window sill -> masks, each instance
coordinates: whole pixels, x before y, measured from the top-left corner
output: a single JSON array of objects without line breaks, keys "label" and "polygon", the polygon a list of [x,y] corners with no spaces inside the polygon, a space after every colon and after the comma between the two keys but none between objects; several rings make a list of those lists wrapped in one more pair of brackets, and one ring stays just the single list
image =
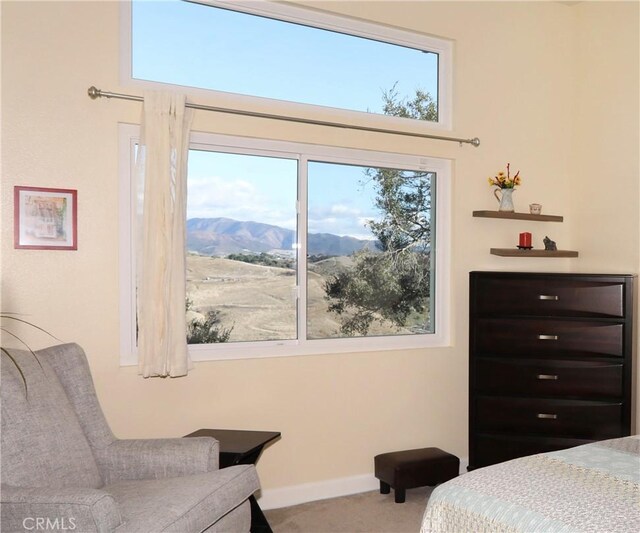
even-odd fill
[{"label": "window sill", "polygon": [[448,344],[435,335],[427,335],[419,338],[411,337],[394,338],[390,337],[373,337],[365,338],[314,340],[301,343],[297,341],[279,341],[263,342],[258,346],[247,343],[246,345],[242,343],[230,344],[223,348],[207,346],[190,346],[189,350],[193,361],[227,360],[272,357],[287,357],[292,356],[385,351],[446,347]]},{"label": "window sill", "polygon": [[[450,347],[450,342],[444,335],[430,334],[425,336],[379,337],[330,339],[307,341],[303,343],[294,340],[288,341],[263,341],[259,343],[231,343],[223,345],[189,345],[189,351],[190,357],[194,362],[235,360],[334,354],[427,349]],[[128,366],[137,365],[137,356],[133,354],[121,359],[121,366]]]}]

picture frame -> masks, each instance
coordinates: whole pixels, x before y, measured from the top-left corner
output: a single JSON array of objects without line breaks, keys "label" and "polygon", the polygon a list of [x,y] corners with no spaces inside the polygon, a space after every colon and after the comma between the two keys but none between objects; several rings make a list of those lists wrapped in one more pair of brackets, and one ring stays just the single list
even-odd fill
[{"label": "picture frame", "polygon": [[14,186],[14,248],[19,249],[50,250],[77,250],[77,190],[38,187]]}]

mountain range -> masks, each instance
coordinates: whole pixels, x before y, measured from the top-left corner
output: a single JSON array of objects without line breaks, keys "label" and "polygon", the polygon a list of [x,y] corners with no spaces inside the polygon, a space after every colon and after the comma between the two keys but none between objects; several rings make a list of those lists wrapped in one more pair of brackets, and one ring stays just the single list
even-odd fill
[{"label": "mountain range", "polygon": [[[295,243],[295,231],[277,226],[251,221],[241,221],[225,218],[192,218],[187,221],[187,250],[203,255],[222,256],[234,253],[291,252]],[[334,256],[347,255],[366,247],[371,249],[374,245],[374,241],[365,240],[347,236],[341,236],[325,233],[308,233],[308,255],[330,255]]]}]

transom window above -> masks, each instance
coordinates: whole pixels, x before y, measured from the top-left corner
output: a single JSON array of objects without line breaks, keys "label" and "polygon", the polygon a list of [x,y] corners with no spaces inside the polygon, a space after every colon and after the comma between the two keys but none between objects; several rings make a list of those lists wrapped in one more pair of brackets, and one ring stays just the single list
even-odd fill
[{"label": "transom window above", "polygon": [[450,82],[451,44],[447,41],[415,33],[337,16],[318,11],[271,2],[216,1],[190,2],[175,0],[160,2],[134,0],[130,6],[130,22],[122,26],[129,35],[130,50],[126,58],[126,76],[132,80],[164,83],[256,98],[327,107],[366,115],[396,115],[386,120],[401,120],[392,107],[417,101],[424,111],[406,117],[425,121],[436,127],[450,127]]}]

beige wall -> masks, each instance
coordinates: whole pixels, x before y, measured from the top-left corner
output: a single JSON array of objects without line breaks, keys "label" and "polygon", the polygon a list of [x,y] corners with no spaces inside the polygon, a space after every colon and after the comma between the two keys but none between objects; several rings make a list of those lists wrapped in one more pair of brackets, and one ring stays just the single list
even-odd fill
[{"label": "beige wall", "polygon": [[[581,252],[581,259],[574,262],[574,269],[581,271],[639,272],[640,268],[640,250],[638,243],[640,236],[640,159],[638,153],[640,142],[640,94],[639,90],[640,40],[638,29],[640,4],[636,2],[583,2],[577,6],[576,67],[575,116],[573,142],[573,169],[572,190],[579,193],[572,199],[570,212],[575,245]],[[636,394],[636,432],[640,432],[640,395]],[[640,370],[636,352],[635,359],[634,387],[637,389]],[[640,329],[640,314],[637,314],[636,335]]]},{"label": "beige wall", "polygon": [[579,197],[571,203],[571,216],[577,226],[573,230],[576,247],[582,251],[582,259],[576,262],[576,268],[622,272],[637,271],[640,259],[637,243],[640,226],[638,203],[640,164],[638,156],[640,111],[639,68],[638,2],[622,4],[615,2],[585,2],[576,9],[578,19],[576,45],[578,49],[576,67],[575,116],[573,142],[573,192],[579,191]]},{"label": "beige wall", "polygon": [[[589,3],[571,7],[555,2],[329,2],[313,4],[329,10],[445,37],[455,40],[454,136],[481,138],[481,148],[441,142],[343,131],[202,113],[197,114],[194,129],[386,150],[451,158],[454,162],[452,220],[452,347],[441,349],[314,356],[200,363],[186,379],[141,379],[134,368],[118,366],[118,171],[117,123],[138,121],[139,103],[88,99],[85,93],[90,84],[111,91],[136,92],[118,83],[118,4],[110,2],[2,2],[2,310],[19,310],[63,340],[77,342],[86,348],[102,405],[115,432],[121,437],[176,436],[204,426],[282,430],[283,438],[262,457],[259,468],[264,490],[370,473],[375,453],[425,445],[440,446],[464,458],[467,454],[467,280],[470,269],[637,272],[640,243],[638,198],[638,48],[638,3]],[[75,252],[15,251],[12,244],[12,189],[15,184],[79,189],[79,250]],[[566,215],[564,224],[547,224],[472,218],[471,211],[497,206],[485,179],[509,162],[523,172],[524,184],[514,195],[518,210],[537,200],[547,213]],[[488,248],[514,246],[519,231],[533,231],[536,247],[547,233],[563,248],[580,250],[580,259],[505,259],[489,255]],[[615,178],[622,187],[603,186]]]}]

